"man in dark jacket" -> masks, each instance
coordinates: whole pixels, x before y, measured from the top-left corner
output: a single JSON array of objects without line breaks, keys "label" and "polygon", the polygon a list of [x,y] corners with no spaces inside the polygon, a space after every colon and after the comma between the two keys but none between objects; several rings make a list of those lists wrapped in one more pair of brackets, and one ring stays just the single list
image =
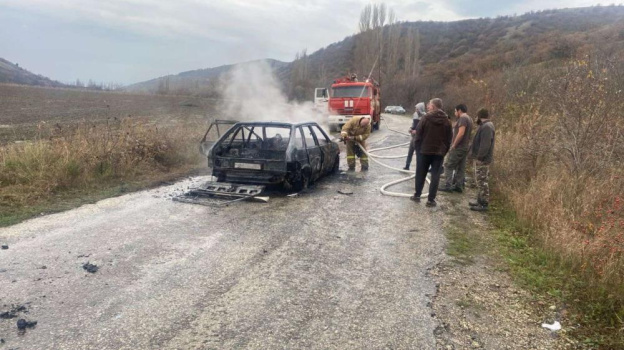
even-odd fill
[{"label": "man in dark jacket", "polygon": [[420,201],[427,173],[431,166],[431,181],[429,187],[427,206],[432,207],[436,206],[435,200],[439,184],[441,168],[444,158],[450,148],[453,135],[451,123],[447,115],[443,110],[442,100],[438,98],[434,98],[429,102],[428,107],[429,112],[422,117],[417,128],[415,142],[417,153],[417,164],[415,186],[415,193],[411,200]]},{"label": "man in dark jacket", "polygon": [[470,209],[476,211],[487,211],[489,206],[489,186],[488,182],[489,172],[489,167],[493,160],[493,156],[495,140],[495,129],[493,124],[489,119],[489,113],[487,109],[480,109],[477,113],[478,120],[480,125],[474,137],[472,144],[470,157],[475,159],[475,165],[476,179],[478,190],[477,202],[470,202]]}]

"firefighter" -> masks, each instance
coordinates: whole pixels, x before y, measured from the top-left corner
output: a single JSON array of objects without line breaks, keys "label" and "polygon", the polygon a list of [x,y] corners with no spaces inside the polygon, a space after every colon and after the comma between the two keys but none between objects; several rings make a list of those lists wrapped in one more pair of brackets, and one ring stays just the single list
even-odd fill
[{"label": "firefighter", "polygon": [[370,117],[366,116],[355,116],[342,126],[341,137],[345,141],[347,148],[347,160],[348,166],[351,171],[355,169],[356,155],[360,158],[361,168],[362,171],[367,171],[369,166],[368,161],[368,156],[360,150],[357,144],[361,145],[365,150],[366,148],[365,140],[369,137],[371,130]]}]

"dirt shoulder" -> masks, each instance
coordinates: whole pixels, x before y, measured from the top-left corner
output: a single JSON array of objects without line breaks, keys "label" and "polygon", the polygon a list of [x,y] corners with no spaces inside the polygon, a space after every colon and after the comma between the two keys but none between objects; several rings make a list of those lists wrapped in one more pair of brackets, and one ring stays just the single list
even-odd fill
[{"label": "dirt shoulder", "polygon": [[[448,258],[429,272],[436,278],[437,293],[432,304],[433,311],[440,324],[435,331],[438,349],[568,349],[577,348],[574,341],[566,335],[566,327],[570,326],[565,319],[565,310],[540,296],[534,295],[518,286],[508,272],[507,262],[499,252],[499,245],[486,216],[469,210],[468,201],[473,195],[472,191],[462,194],[442,194],[447,201],[445,228],[449,242],[447,248]],[[562,331],[554,332],[542,327],[542,323],[551,323],[558,320],[563,326]]]}]

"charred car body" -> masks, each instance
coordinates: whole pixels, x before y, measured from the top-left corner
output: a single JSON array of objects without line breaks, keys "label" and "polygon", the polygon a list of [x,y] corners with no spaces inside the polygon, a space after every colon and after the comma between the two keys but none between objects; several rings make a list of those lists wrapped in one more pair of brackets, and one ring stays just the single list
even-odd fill
[{"label": "charred car body", "polygon": [[213,144],[206,146],[206,136],[202,142],[202,147],[208,158],[208,166],[212,168],[212,174],[220,182],[268,185],[277,185],[282,184],[286,187],[298,190],[305,188],[310,183],[325,175],[339,171],[339,147],[337,143],[332,141],[317,123],[309,122],[296,124],[276,122],[240,122],[235,124],[228,130]]}]

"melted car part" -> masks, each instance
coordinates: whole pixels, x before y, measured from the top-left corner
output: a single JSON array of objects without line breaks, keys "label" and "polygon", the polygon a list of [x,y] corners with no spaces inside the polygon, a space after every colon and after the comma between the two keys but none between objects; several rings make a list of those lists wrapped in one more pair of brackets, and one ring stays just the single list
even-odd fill
[{"label": "melted car part", "polygon": [[199,187],[191,189],[186,193],[172,200],[185,203],[213,206],[220,206],[241,201],[250,200],[264,202],[268,202],[269,197],[259,197],[266,186],[228,183],[224,182],[208,182]]}]

